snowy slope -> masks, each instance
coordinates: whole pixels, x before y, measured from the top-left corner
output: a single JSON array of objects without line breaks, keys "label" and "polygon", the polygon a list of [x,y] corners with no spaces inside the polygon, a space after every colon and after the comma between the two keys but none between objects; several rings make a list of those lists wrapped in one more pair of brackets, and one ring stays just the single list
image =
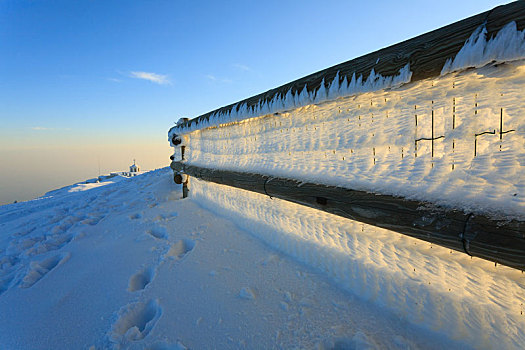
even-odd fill
[{"label": "snowy slope", "polygon": [[[423,323],[396,314],[380,303],[363,299],[358,291],[344,290],[338,281],[307,259],[295,259],[294,254],[285,255],[257,236],[257,231],[243,230],[249,221],[237,222],[212,214],[223,210],[211,202],[205,205],[213,211],[205,209],[192,199],[180,200],[180,189],[173,183],[170,169],[162,169],[129,179],[117,177],[101,183],[75,185],[51,192],[39,199],[0,207],[0,349],[100,349],[111,348],[150,349],[205,349],[334,348],[367,349],[470,348],[462,339],[451,340],[445,333],[436,333]],[[505,346],[514,347],[512,341]]]}]

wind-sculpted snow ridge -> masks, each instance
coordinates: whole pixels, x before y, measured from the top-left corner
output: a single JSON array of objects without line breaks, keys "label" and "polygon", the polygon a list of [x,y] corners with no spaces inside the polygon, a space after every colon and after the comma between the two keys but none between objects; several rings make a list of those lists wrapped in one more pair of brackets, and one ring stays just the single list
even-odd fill
[{"label": "wind-sculpted snow ridge", "polygon": [[441,206],[506,218],[525,218],[525,118],[525,105],[522,99],[525,75],[525,59],[507,63],[454,73],[405,85],[403,89],[363,93],[357,96],[294,109],[281,115],[256,118],[218,128],[203,129],[188,134],[185,157],[187,164],[213,169],[229,170],[287,178],[308,182],[392,195],[430,202]]},{"label": "wind-sculpted snow ridge", "polygon": [[460,70],[472,67],[479,68],[491,63],[495,63],[508,62],[525,58],[525,30],[519,31],[517,28],[516,22],[512,21],[506,25],[499,31],[495,37],[487,38],[487,30],[485,25],[479,27],[475,30],[455,57],[447,60],[441,72],[441,75]]},{"label": "wind-sculpted snow ridge", "polygon": [[324,212],[256,193],[203,181],[192,178],[191,197],[208,209],[232,220],[271,246],[320,271],[351,292],[393,312],[402,319],[424,328],[438,331],[454,339],[461,340],[475,348],[519,349],[525,342],[525,318],[523,314],[525,280],[521,272],[510,268],[495,265],[487,261],[479,259],[387,230],[346,219]]},{"label": "wind-sculpted snow ridge", "polygon": [[[338,72],[333,80],[329,85],[323,80],[318,90],[309,92],[305,86],[300,93],[293,94],[291,89],[285,94],[276,94],[271,101],[262,101],[254,107],[248,107],[245,102],[234,105],[229,112],[214,112],[208,118],[199,120],[199,123],[193,123],[172,128],[168,134],[170,143],[174,134],[186,134],[192,131],[237,122],[248,119],[279,113],[287,112],[292,109],[334,100],[340,97],[350,96],[387,89],[394,89],[411,82],[412,73],[408,62],[395,76],[389,76],[385,77],[376,73],[373,68],[365,81],[362,75],[353,74],[349,82],[346,76],[341,80]],[[487,39],[487,30],[485,25],[478,27],[472,34],[454,58],[448,59],[441,70],[442,75],[472,67],[479,68],[491,63],[509,62],[525,58],[525,30],[519,32],[515,21],[507,23],[495,36]]]},{"label": "wind-sculpted snow ridge", "polygon": [[186,134],[192,131],[210,127],[215,127],[225,124],[237,122],[247,119],[277,113],[282,113],[297,108],[313,104],[318,104],[327,101],[334,100],[340,97],[347,96],[353,96],[362,93],[398,87],[409,82],[412,75],[409,64],[400,69],[397,75],[393,76],[384,76],[377,74],[373,68],[365,80],[362,75],[357,76],[353,73],[349,82],[346,76],[341,80],[338,72],[333,80],[327,88],[323,78],[319,88],[315,91],[308,91],[306,85],[300,93],[293,94],[291,89],[285,94],[276,94],[271,101],[262,101],[254,107],[248,107],[246,103],[239,103],[226,113],[221,112],[213,113],[205,120],[201,120],[198,124],[193,123],[189,126],[182,126],[173,128],[169,134],[170,144],[173,134]]}]

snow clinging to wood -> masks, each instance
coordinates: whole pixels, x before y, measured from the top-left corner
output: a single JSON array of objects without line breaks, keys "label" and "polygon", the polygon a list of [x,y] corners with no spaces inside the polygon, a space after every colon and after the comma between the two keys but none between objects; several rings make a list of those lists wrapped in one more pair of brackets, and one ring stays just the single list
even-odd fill
[{"label": "snow clinging to wood", "polygon": [[467,212],[488,213],[509,218],[525,218],[525,180],[524,119],[525,108],[521,102],[525,72],[525,61],[514,61],[415,82],[398,89],[370,92],[291,110],[282,114],[249,119],[217,128],[202,129],[183,135],[187,143],[185,158],[189,164],[207,168],[255,173],[378,193],[395,195],[430,202],[447,207],[459,208]]},{"label": "snow clinging to wood", "polygon": [[485,25],[478,27],[472,34],[458,53],[453,59],[448,59],[441,72],[441,75],[471,67],[478,68],[492,62],[503,62],[516,60],[525,58],[525,30],[519,31],[517,28],[516,22],[512,21],[506,25],[498,32],[496,36],[487,40],[487,30]]},{"label": "snow clinging to wood", "polygon": [[205,208],[235,222],[269,245],[325,274],[339,285],[362,298],[368,300],[425,329],[437,331],[453,339],[460,340],[475,348],[487,348],[512,349],[521,347],[525,340],[525,319],[521,309],[524,302],[523,286],[524,280],[520,271],[495,265],[489,262],[406,236],[392,231],[346,219],[318,210],[253,192],[191,178],[191,198]]},{"label": "snow clinging to wood", "polygon": [[346,76],[341,80],[338,72],[333,80],[327,88],[324,79],[321,83],[319,89],[315,91],[308,91],[306,85],[300,93],[292,93],[291,89],[284,95],[277,93],[271,101],[262,101],[254,107],[250,107],[245,103],[236,104],[229,112],[220,112],[214,113],[206,120],[201,120],[198,124],[194,123],[189,126],[178,125],[169,132],[169,140],[171,141],[173,134],[187,133],[195,130],[236,122],[255,117],[276,113],[281,113],[293,109],[313,104],[318,104],[330,100],[334,100],[340,97],[356,95],[362,93],[397,87],[406,83],[410,82],[412,74],[409,63],[399,70],[398,74],[393,76],[384,76],[377,73],[373,68],[365,80],[362,75],[357,75],[353,73],[349,82]]}]

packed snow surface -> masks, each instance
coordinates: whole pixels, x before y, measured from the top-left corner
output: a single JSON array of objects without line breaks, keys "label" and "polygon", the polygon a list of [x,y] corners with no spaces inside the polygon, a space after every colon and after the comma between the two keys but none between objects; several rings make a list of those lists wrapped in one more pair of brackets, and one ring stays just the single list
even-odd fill
[{"label": "packed snow surface", "polygon": [[[181,199],[181,189],[173,183],[171,169],[163,169],[131,178],[116,177],[97,184],[78,184],[54,191],[39,199],[0,207],[0,349],[237,349],[304,348],[409,349],[470,348],[463,337],[453,339],[426,326],[427,319],[413,319],[411,311],[405,316],[391,310],[379,299],[363,298],[363,291],[370,286],[364,275],[359,289],[349,289],[316,263],[322,254],[330,254],[333,250],[330,236],[318,253],[310,250],[321,242],[317,239],[294,243],[296,253],[291,253],[261,235],[260,220],[253,220],[255,229],[245,229],[249,224],[248,217],[238,221],[214,204],[222,195],[202,207],[204,186],[196,190],[196,199]],[[340,252],[326,262],[362,270],[361,261]],[[512,276],[498,277],[491,268],[483,276],[493,274],[511,288],[517,283]],[[288,240],[289,225],[272,231],[276,237],[282,232],[284,241]],[[354,224],[347,224],[339,229],[343,234],[360,235],[352,232]],[[299,251],[310,251],[312,259],[296,258]],[[517,335],[503,343],[511,349]],[[489,338],[505,334],[494,329]],[[494,301],[491,310],[507,310],[506,306],[498,309]],[[310,212],[293,211],[301,216]],[[512,317],[505,324],[514,326]],[[426,283],[421,283],[420,290],[426,289]],[[422,305],[406,305],[412,309]],[[228,206],[227,199],[219,203]],[[385,269],[385,278],[391,279]]]},{"label": "packed snow surface", "polygon": [[350,292],[392,312],[402,319],[426,328],[444,333],[452,339],[462,340],[475,348],[520,348],[525,342],[525,317],[522,312],[525,301],[525,278],[522,272],[505,267],[497,267],[493,263],[422,241],[391,231],[339,217],[328,213],[257,193],[191,178],[191,197],[202,205],[229,218],[271,246],[320,271]]},{"label": "packed snow surface", "polygon": [[173,183],[171,169],[162,169],[131,178],[116,177],[97,184],[78,184],[54,191],[39,199],[0,207],[0,349],[268,349],[272,348],[337,349],[418,349],[519,348],[524,342],[523,289],[525,281],[521,272],[492,264],[390,232],[268,197],[192,179],[190,198],[182,200],[180,188]]}]

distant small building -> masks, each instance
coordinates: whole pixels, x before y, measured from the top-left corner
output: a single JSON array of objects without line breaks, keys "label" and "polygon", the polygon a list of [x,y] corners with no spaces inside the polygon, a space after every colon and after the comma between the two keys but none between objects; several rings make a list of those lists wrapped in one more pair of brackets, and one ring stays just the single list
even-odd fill
[{"label": "distant small building", "polygon": [[120,172],[110,173],[112,174],[119,175],[127,177],[132,177],[141,174],[140,168],[136,163],[135,158],[133,164],[129,167],[129,171],[127,172]]},{"label": "distant small building", "polygon": [[136,165],[135,158],[134,161],[133,165],[130,166],[130,173],[135,173],[140,172],[140,167]]}]

